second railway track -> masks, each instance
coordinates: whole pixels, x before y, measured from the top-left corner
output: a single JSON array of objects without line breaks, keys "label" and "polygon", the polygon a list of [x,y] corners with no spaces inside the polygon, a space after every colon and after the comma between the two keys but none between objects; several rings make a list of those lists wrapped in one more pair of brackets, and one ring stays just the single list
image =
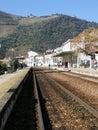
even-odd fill
[{"label": "second railway track", "polygon": [[[57,83],[53,80],[49,78],[48,77],[48,76],[44,74],[40,71],[36,71],[36,74],[37,78],[41,91],[41,92],[46,103],[45,106],[48,112],[50,121],[51,121],[52,129],[55,130],[77,130],[81,129],[86,130],[97,130],[98,128],[98,112],[86,103],[83,103],[84,101],[80,99],[76,96],[72,96],[74,95],[68,91],[66,91],[66,89]],[[49,71],[51,72],[47,72],[51,75],[53,74],[53,71]],[[81,104],[79,103],[82,102]],[[87,106],[87,110],[86,108]]]}]

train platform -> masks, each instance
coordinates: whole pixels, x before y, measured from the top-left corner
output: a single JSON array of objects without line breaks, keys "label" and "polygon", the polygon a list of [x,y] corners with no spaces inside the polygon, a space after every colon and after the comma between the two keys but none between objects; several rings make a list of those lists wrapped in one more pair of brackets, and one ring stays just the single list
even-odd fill
[{"label": "train platform", "polygon": [[98,77],[98,68],[96,68],[96,70],[93,68],[68,68],[60,67],[56,69],[58,70],[67,71],[75,73],[84,74],[86,75]]},{"label": "train platform", "polygon": [[8,91],[10,89],[14,86],[18,86],[19,84],[22,80],[26,74],[28,72],[29,68],[25,68],[25,69],[20,70],[13,73],[11,73],[5,74],[0,76],[0,101],[2,99],[3,101],[3,97]]},{"label": "train platform", "polygon": [[23,85],[27,78],[29,74],[30,70],[30,68],[25,68],[20,70],[19,70],[15,72],[2,75],[0,75],[0,130],[2,130],[5,125],[6,122],[12,110],[15,103],[16,102],[19,95],[23,87]]}]

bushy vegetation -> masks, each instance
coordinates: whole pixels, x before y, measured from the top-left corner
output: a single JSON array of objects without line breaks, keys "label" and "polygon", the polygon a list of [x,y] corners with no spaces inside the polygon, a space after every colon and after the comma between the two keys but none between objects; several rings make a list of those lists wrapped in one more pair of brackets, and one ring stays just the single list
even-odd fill
[{"label": "bushy vegetation", "polygon": [[81,63],[80,66],[81,67],[87,68],[90,67],[90,63]]},{"label": "bushy vegetation", "polygon": [[4,64],[4,63],[0,61],[0,75],[4,74],[5,72],[10,73],[14,72],[19,69],[23,69],[23,68],[28,66],[24,63],[19,63],[18,59],[13,59],[12,62],[11,60],[9,64]]},{"label": "bushy vegetation", "polygon": [[8,70],[7,69],[6,64],[3,64],[0,60],[0,75],[6,73],[4,72]]},{"label": "bushy vegetation", "polygon": [[27,66],[26,65],[25,63],[19,63],[18,59],[13,59],[7,67],[8,74],[9,73],[14,72],[19,69],[21,69]]}]

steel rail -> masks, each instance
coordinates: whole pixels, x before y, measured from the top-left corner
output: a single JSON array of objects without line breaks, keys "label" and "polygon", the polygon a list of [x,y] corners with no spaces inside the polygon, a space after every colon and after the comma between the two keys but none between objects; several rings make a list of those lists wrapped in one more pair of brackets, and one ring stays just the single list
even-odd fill
[{"label": "steel rail", "polygon": [[98,118],[98,111],[95,109],[89,104],[84,100],[78,97],[68,90],[61,85],[53,79],[51,79],[48,75],[47,77],[47,73],[46,75],[43,71],[43,73],[48,80],[50,80],[50,82],[54,84],[64,91],[65,92],[67,93],[73,98],[87,110],[91,113],[97,118]]},{"label": "steel rail", "polygon": [[37,85],[34,69],[33,72],[34,84],[36,96],[38,105],[38,114],[39,118],[40,130],[45,130],[43,118],[41,108],[39,97],[37,87]]}]

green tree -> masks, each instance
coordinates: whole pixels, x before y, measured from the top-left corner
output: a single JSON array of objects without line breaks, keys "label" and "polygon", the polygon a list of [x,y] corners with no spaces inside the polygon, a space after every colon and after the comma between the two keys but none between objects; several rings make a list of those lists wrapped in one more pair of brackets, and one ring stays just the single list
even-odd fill
[{"label": "green tree", "polygon": [[3,64],[0,60],[0,75],[5,73],[6,69],[7,71],[6,64]]},{"label": "green tree", "polygon": [[10,64],[12,72],[17,70],[18,69],[20,65],[19,64],[18,59],[13,59]]}]

